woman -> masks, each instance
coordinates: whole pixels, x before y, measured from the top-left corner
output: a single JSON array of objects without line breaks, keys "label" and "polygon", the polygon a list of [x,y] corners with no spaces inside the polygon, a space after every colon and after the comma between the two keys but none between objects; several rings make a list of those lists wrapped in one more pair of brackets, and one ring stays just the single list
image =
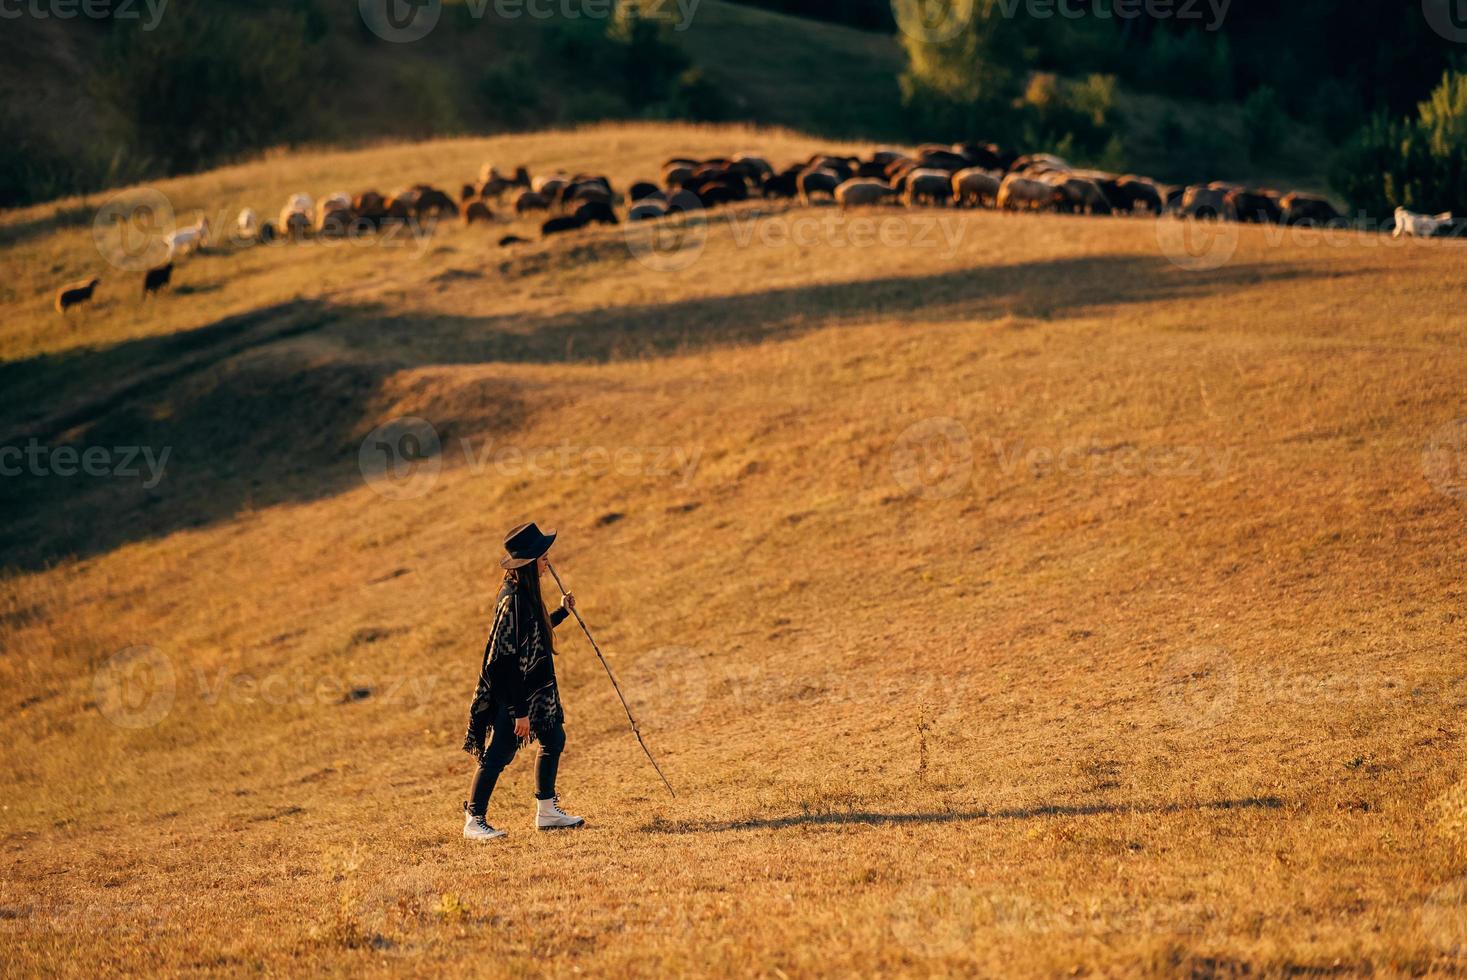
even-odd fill
[{"label": "woman", "polygon": [[[506,569],[470,713],[464,749],[479,761],[465,810],[464,838],[490,841],[507,833],[486,823],[487,806],[499,774],[514,757],[523,739],[540,742],[536,768],[537,828],[543,830],[581,826],[584,818],[568,815],[559,808],[555,787],[558,764],[565,740],[562,709],[554,672],[553,630],[576,604],[573,596],[566,593],[555,613],[548,613],[541,594],[540,580],[548,564],[547,553],[557,534],[541,532],[533,522],[516,527],[507,534],[501,566]],[[486,749],[484,736],[492,731],[491,739]]]}]

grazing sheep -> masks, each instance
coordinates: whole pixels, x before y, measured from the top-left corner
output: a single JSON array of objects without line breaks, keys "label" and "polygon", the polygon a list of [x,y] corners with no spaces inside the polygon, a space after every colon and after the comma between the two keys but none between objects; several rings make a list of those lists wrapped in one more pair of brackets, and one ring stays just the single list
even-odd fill
[{"label": "grazing sheep", "polygon": [[463,221],[465,225],[471,225],[477,221],[490,222],[494,220],[493,212],[483,200],[474,199],[466,203],[462,212]]},{"label": "grazing sheep", "polygon": [[1282,222],[1283,214],[1278,193],[1273,191],[1234,190],[1227,193],[1224,201],[1225,215],[1231,220],[1243,223],[1276,224]]},{"label": "grazing sheep", "polygon": [[654,219],[666,216],[668,209],[665,202],[650,199],[646,199],[635,204],[629,209],[628,222],[635,222]]},{"label": "grazing sheep", "polygon": [[617,225],[619,222],[610,204],[606,202],[592,201],[581,204],[574,213],[574,217],[581,220],[583,224],[597,223],[612,225]]},{"label": "grazing sheep", "polygon": [[1181,213],[1186,217],[1220,219],[1223,215],[1228,191],[1219,187],[1193,185],[1186,188],[1181,201]]},{"label": "grazing sheep", "polygon": [[58,313],[65,315],[69,309],[90,302],[93,298],[95,290],[101,281],[97,277],[92,279],[74,282],[63,287],[58,291],[55,301],[55,308]]},{"label": "grazing sheep", "polygon": [[499,200],[510,188],[519,187],[532,190],[532,182],[527,170],[524,166],[517,167],[514,177],[504,177],[491,164],[485,164],[480,173],[479,184],[474,195],[470,195]]},{"label": "grazing sheep", "polygon": [[951,197],[951,175],[946,169],[918,168],[906,174],[902,201],[909,207],[924,203],[936,206],[946,204]]},{"label": "grazing sheep", "polygon": [[965,157],[946,149],[935,149],[921,155],[917,161],[918,168],[929,170],[939,170],[950,176],[952,174],[969,166],[969,160]]},{"label": "grazing sheep", "polygon": [[260,233],[258,214],[252,209],[247,207],[240,212],[237,218],[236,226],[239,240],[248,243],[252,243],[258,240]]},{"label": "grazing sheep", "polygon": [[174,264],[170,262],[162,266],[145,271],[142,298],[146,300],[162,289],[170,285]]},{"label": "grazing sheep", "polygon": [[587,223],[578,216],[573,215],[553,218],[542,224],[541,231],[542,237],[545,237],[582,228]]},{"label": "grazing sheep", "polygon": [[802,205],[810,207],[814,194],[819,193],[827,194],[833,202],[835,189],[843,182],[841,175],[836,170],[818,169],[807,169],[800,174],[797,180],[799,191],[799,199]]},{"label": "grazing sheep", "polygon": [[397,190],[389,199],[387,206],[389,218],[403,220],[414,218],[420,221],[445,217],[459,217],[460,209],[450,196],[438,189],[425,184]]},{"label": "grazing sheep", "polygon": [[282,232],[292,239],[297,240],[304,238],[312,224],[312,213],[314,206],[311,198],[305,194],[297,193],[289,199],[279,214],[278,226]]},{"label": "grazing sheep", "polygon": [[210,229],[207,217],[202,217],[195,225],[177,229],[166,236],[164,240],[168,248],[168,258],[171,260],[176,257],[192,254],[207,246],[209,242]]},{"label": "grazing sheep", "polygon": [[1065,213],[1110,215],[1114,209],[1097,182],[1093,179],[1053,174],[1048,181],[1055,189],[1055,209]]},{"label": "grazing sheep", "polygon": [[1052,205],[1055,190],[1050,184],[1014,173],[1009,173],[1002,181],[996,199],[996,207],[1001,210],[1041,210]]},{"label": "grazing sheep", "polygon": [[997,144],[991,143],[980,144],[975,141],[953,145],[953,151],[962,155],[971,166],[1006,173],[1018,157],[1001,149]]},{"label": "grazing sheep", "polygon": [[667,207],[667,214],[691,212],[704,210],[704,204],[698,196],[690,191],[682,190],[672,195]]},{"label": "grazing sheep", "polygon": [[316,232],[324,237],[336,237],[346,234],[356,219],[356,214],[352,211],[352,198],[343,192],[336,192],[322,199],[317,205],[315,226]]},{"label": "grazing sheep", "polygon": [[630,199],[635,202],[661,194],[661,192],[657,185],[649,182],[639,181],[631,185],[628,192]]},{"label": "grazing sheep", "polygon": [[1015,159],[1009,168],[1010,172],[1017,172],[1022,173],[1029,170],[1036,169],[1040,172],[1067,171],[1072,169],[1071,165],[1066,161],[1052,154],[1038,153],[1021,156]]},{"label": "grazing sheep", "polygon": [[265,244],[271,244],[278,236],[278,232],[274,223],[267,221],[261,225],[260,234],[260,241]]},{"label": "grazing sheep", "polygon": [[1432,216],[1412,212],[1403,207],[1399,207],[1394,211],[1395,225],[1392,237],[1396,238],[1407,237],[1433,237],[1443,229],[1452,226],[1456,220],[1452,212],[1445,212]]},{"label": "grazing sheep", "polygon": [[1291,225],[1332,225],[1342,221],[1342,217],[1330,202],[1321,197],[1295,192],[1282,197],[1281,204],[1285,223]]},{"label": "grazing sheep", "polygon": [[870,162],[876,166],[884,168],[897,160],[906,159],[907,155],[902,151],[891,148],[880,148],[873,152]]},{"label": "grazing sheep", "polygon": [[479,193],[478,188],[472,184],[465,183],[461,185],[461,190],[460,199],[462,203],[467,203],[477,197]]},{"label": "grazing sheep", "polygon": [[611,205],[613,200],[611,192],[600,183],[580,183],[570,185],[565,189],[562,203],[567,206],[588,203],[594,203]]},{"label": "grazing sheep", "polygon": [[822,154],[815,154],[807,164],[806,171],[828,171],[836,175],[838,184],[855,176],[856,167],[859,162],[851,158]]},{"label": "grazing sheep", "polygon": [[352,201],[352,209],[361,221],[372,227],[379,228],[388,216],[387,200],[382,194],[374,190],[367,190],[358,194]]},{"label": "grazing sheep", "polygon": [[737,153],[732,160],[731,168],[743,171],[751,184],[757,186],[763,181],[774,174],[774,170],[767,160],[761,156],[748,153]]},{"label": "grazing sheep", "polygon": [[860,207],[877,205],[895,196],[896,192],[884,181],[873,179],[853,178],[840,184],[834,192],[835,199],[843,211],[851,207]]},{"label": "grazing sheep", "polygon": [[736,176],[727,178],[710,180],[698,183],[693,189],[706,208],[748,199],[747,186]]},{"label": "grazing sheep", "polygon": [[680,188],[693,177],[695,170],[693,166],[687,165],[674,166],[664,169],[664,186],[671,190]]},{"label": "grazing sheep", "polygon": [[765,180],[761,186],[761,193],[764,198],[796,198],[799,192],[798,183],[799,171],[786,171]]},{"label": "grazing sheep", "polygon": [[564,175],[556,175],[552,176],[544,176],[533,178],[531,190],[549,200],[555,199],[561,190],[570,180]]},{"label": "grazing sheep", "polygon": [[994,206],[1003,177],[1000,173],[979,167],[969,167],[954,173],[951,179],[952,197],[954,204],[958,206]]},{"label": "grazing sheep", "polygon": [[457,217],[460,212],[459,207],[447,193],[427,185],[418,185],[413,189],[417,194],[415,213],[418,218],[435,217]]},{"label": "grazing sheep", "polygon": [[522,191],[515,201],[515,212],[522,215],[534,211],[548,211],[550,207],[550,200],[544,195],[535,191]]},{"label": "grazing sheep", "polygon": [[1116,199],[1117,209],[1126,212],[1134,213],[1138,206],[1144,210],[1157,215],[1162,214],[1164,207],[1164,197],[1158,185],[1148,179],[1131,175],[1125,175],[1116,180]]}]

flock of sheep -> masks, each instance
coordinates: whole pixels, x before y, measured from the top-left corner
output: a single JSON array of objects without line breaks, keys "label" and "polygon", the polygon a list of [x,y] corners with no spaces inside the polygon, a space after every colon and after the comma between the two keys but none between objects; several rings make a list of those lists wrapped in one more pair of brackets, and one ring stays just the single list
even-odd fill
[{"label": "flock of sheep", "polygon": [[[967,143],[922,145],[913,151],[878,149],[867,157],[820,153],[776,171],[765,158],[749,152],[711,159],[678,156],[663,163],[659,181],[636,181],[622,195],[607,176],[587,173],[531,176],[523,165],[510,176],[487,164],[474,182],[464,184],[457,200],[441,189],[422,183],[384,195],[372,189],[353,195],[338,191],[315,202],[305,193],[293,194],[272,223],[247,207],[236,219],[236,245],[372,234],[413,222],[430,228],[438,219],[457,218],[468,224],[495,222],[497,209],[511,206],[516,216],[543,214],[542,238],[597,224],[619,224],[618,208],[629,222],[642,222],[752,199],[793,199],[807,206],[824,197],[844,209],[879,205],[985,207],[1006,211],[1044,211],[1074,214],[1174,214],[1180,217],[1294,225],[1337,225],[1345,218],[1324,197],[1220,182],[1187,186],[1167,185],[1148,177],[1078,168],[1051,154],[1015,155],[994,144]],[[167,261],[144,274],[144,299],[169,284],[175,259],[210,245],[210,230],[207,218],[167,236]],[[1452,228],[1451,213],[1428,216],[1397,209],[1395,235],[1430,237]],[[56,309],[62,313],[91,299],[99,279],[69,284],[57,294]],[[501,237],[500,246],[524,242],[518,235]]]}]

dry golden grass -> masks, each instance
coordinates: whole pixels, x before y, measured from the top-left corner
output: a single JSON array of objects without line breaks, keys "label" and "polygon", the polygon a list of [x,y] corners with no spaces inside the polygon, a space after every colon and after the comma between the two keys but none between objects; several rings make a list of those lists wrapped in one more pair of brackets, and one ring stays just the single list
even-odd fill
[{"label": "dry golden grass", "polygon": [[[0,622],[5,853],[0,926],[7,972],[289,972],[659,975],[1165,976],[1461,975],[1467,958],[1462,882],[1463,521],[1461,403],[1467,375],[1461,246],[1346,237],[1331,245],[1242,228],[1230,262],[1198,272],[1167,260],[1151,221],[884,210],[852,218],[935,235],[936,246],[851,246],[852,223],[820,225],[808,244],[768,245],[769,231],[834,220],[831,208],[717,216],[698,261],[678,273],[648,268],[613,228],[501,252],[485,229],[444,229],[421,256],[378,248],[299,247],[206,255],[180,269],[187,291],[141,307],[105,282],[98,306],[67,328],[47,307],[52,286],[98,268],[86,226],[54,228],[51,206],[0,218],[9,294],[3,336],[6,425],[51,445],[172,447],[166,477],[150,492],[135,479],[8,477]],[[505,528],[528,517],[561,529],[555,554],[681,797],[663,795],[582,637],[562,630],[560,668],[570,720],[561,791],[590,827],[560,836],[532,832],[528,760],[509,769],[490,811],[509,839],[473,847],[457,836],[471,763],[458,749]],[[179,209],[276,208],[285,195],[427,178],[454,185],[485,159],[603,169],[625,182],[672,153],[763,148],[778,162],[816,147],[788,132],[629,126],[274,160],[159,185]],[[402,415],[431,421],[443,452],[398,484],[358,467],[367,433]],[[236,329],[219,319],[295,300]]]}]

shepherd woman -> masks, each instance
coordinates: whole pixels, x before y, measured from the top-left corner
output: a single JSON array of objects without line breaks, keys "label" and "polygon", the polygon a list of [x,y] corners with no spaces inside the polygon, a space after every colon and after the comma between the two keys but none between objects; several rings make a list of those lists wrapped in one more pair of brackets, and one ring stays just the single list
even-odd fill
[{"label": "shepherd woman", "polygon": [[561,811],[555,786],[559,759],[565,743],[564,716],[555,678],[553,631],[576,605],[573,595],[565,594],[553,614],[546,609],[540,587],[556,532],[543,533],[533,522],[511,529],[505,540],[506,555],[499,561],[505,571],[470,713],[464,749],[479,761],[469,800],[465,802],[464,838],[486,842],[507,835],[486,822],[487,809],[496,781],[523,741],[534,740],[540,743],[536,765],[537,829],[544,830],[582,826],[584,819]]}]

